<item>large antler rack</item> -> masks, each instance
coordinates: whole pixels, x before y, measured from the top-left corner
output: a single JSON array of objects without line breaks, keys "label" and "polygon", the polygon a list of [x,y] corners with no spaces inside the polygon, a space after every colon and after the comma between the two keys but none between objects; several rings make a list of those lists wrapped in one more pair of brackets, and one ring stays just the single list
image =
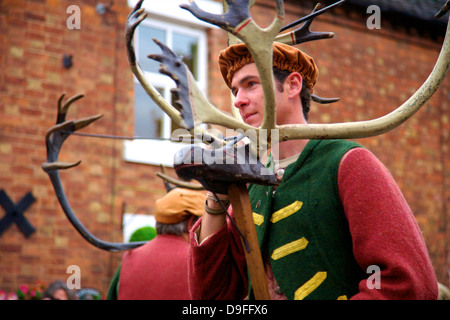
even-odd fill
[{"label": "large antler rack", "polygon": [[[207,143],[221,141],[224,146],[226,142],[210,134],[199,127],[201,123],[213,124],[233,129],[252,130],[257,128],[247,125],[240,119],[223,112],[214,106],[206,99],[197,86],[194,78],[189,70],[184,64],[169,48],[157,40],[152,40],[162,49],[162,54],[149,54],[148,57],[157,61],[161,62],[160,72],[169,76],[175,81],[177,88],[173,90],[177,98],[173,106],[166,101],[146,78],[137,61],[133,45],[133,38],[136,28],[148,15],[142,7],[143,0],[140,0],[128,17],[126,27],[126,41],[129,64],[132,71],[147,93],[152,99],[171,119],[182,127],[190,130],[193,135],[198,137]],[[271,45],[275,38],[281,42],[286,42],[295,44],[319,39],[329,38],[334,35],[328,32],[324,33],[310,32],[309,27],[313,18],[331,8],[332,6],[313,13],[302,20],[298,20],[295,24],[307,21],[303,26],[296,30],[279,36],[284,15],[283,0],[277,0],[277,15],[271,26],[262,30],[252,19],[249,13],[249,0],[245,1],[227,1],[228,11],[222,15],[214,15],[201,10],[193,0],[189,5],[180,5],[184,9],[188,10],[200,19],[215,24],[233,34],[248,44],[250,52],[254,55],[258,55],[263,63],[257,64],[261,77],[269,80],[263,82],[265,97],[265,111],[266,116],[261,129],[275,128],[275,96],[273,86],[273,75],[271,66],[272,56]],[[313,95],[313,100],[322,103],[329,103],[339,100],[335,98],[327,99]],[[256,144],[261,143],[255,140]]]},{"label": "large antler rack", "polygon": [[[103,116],[100,114],[77,120],[66,120],[69,109],[73,103],[83,98],[82,93],[69,98],[64,102],[65,94],[62,94],[58,101],[57,110],[56,124],[47,131],[46,136],[47,161],[42,164],[42,168],[49,176],[59,202],[65,214],[69,221],[81,235],[83,238],[96,247],[111,252],[117,252],[132,249],[140,246],[146,243],[146,241],[133,242],[127,243],[108,242],[98,238],[89,231],[78,218],[75,212],[72,208],[66,195],[60,178],[59,171],[69,169],[78,166],[82,160],[70,163],[57,161],[63,144],[69,136],[86,127],[99,119]],[[202,190],[203,188],[200,184],[183,181],[171,177],[166,174],[164,168],[162,173],[156,173],[162,179],[173,184],[178,187],[182,187],[197,190]]]},{"label": "large antler rack", "polygon": [[[152,97],[173,120],[189,130],[194,129],[199,123],[208,123],[226,127],[231,129],[254,130],[258,133],[261,130],[266,130],[269,136],[272,129],[278,129],[278,141],[284,141],[294,139],[320,139],[343,138],[351,139],[368,137],[378,135],[389,131],[403,123],[419,110],[437,89],[448,71],[450,58],[450,42],[448,29],[439,57],[433,70],[425,82],[404,104],[385,116],[372,120],[343,123],[315,124],[277,125],[272,68],[272,43],[276,41],[294,44],[331,37],[333,33],[314,33],[309,31],[309,27],[314,17],[321,13],[316,7],[310,17],[306,17],[301,21],[307,21],[298,29],[289,33],[279,35],[284,15],[283,0],[276,0],[276,15],[270,26],[264,29],[258,26],[249,13],[249,0],[238,1],[234,0],[225,0],[227,11],[220,15],[208,13],[199,8],[195,1],[190,0],[188,5],[180,5],[199,19],[217,26],[229,32],[245,43],[253,57],[262,81],[265,101],[265,114],[264,119],[260,127],[250,126],[235,118],[219,110],[208,102],[196,85],[192,75],[184,64],[175,67],[167,61],[172,58],[167,53],[168,48],[163,49],[164,55],[150,55],[150,57],[164,64],[163,72],[173,78],[178,84],[177,92],[179,96],[189,97],[187,104],[182,98],[176,109],[166,102],[162,102],[157,94],[152,93]],[[131,68],[147,92],[152,92],[156,91],[145,79],[136,62],[131,42],[132,35],[136,27],[147,15],[141,7],[143,1],[139,1],[130,16],[127,25],[127,42]],[[184,68],[183,73],[176,71]],[[185,79],[180,78],[185,72]],[[325,99],[321,102],[331,102]]]},{"label": "large antler rack", "polygon": [[[306,22],[300,28],[287,34],[276,35],[292,25],[281,28],[284,13],[282,0],[276,0],[277,15],[272,24],[266,29],[260,28],[250,17],[248,8],[249,0],[224,0],[228,9],[224,15],[213,15],[203,11],[192,1],[187,5],[181,6],[201,19],[223,28],[247,44],[254,58],[264,84],[265,108],[265,118],[263,124],[258,128],[247,125],[240,120],[219,110],[207,101],[196,84],[194,78],[182,61],[166,47],[157,41],[165,55],[149,55],[163,64],[161,71],[171,77],[178,85],[174,92],[178,99],[174,106],[167,102],[147,80],[137,63],[132,41],[135,28],[148,16],[141,7],[143,0],[140,0],[129,16],[126,25],[126,39],[128,58],[131,69],[147,93],[164,112],[175,122],[187,129],[196,137],[207,143],[218,142],[224,146],[232,144],[226,139],[221,139],[212,135],[199,127],[201,123],[215,124],[229,128],[255,131],[275,129],[279,132],[279,141],[298,139],[360,138],[378,135],[389,131],[403,123],[418,111],[435,92],[445,77],[450,65],[450,34],[448,25],[443,45],[435,66],[426,81],[406,102],[389,114],[373,120],[345,123],[293,125],[276,125],[273,79],[270,66],[272,59],[271,51],[273,41],[288,42],[294,38],[293,44],[331,37],[331,33],[314,33],[309,31],[312,19],[335,5],[319,10],[315,9],[311,14],[298,20],[296,23]],[[70,163],[58,162],[58,155],[65,140],[72,134],[99,119],[102,115],[97,115],[83,119],[70,121],[66,120],[70,105],[84,96],[76,95],[63,103],[64,95],[58,100],[58,112],[56,124],[46,133],[47,161],[41,166],[49,176],[59,201],[68,219],[85,239],[95,246],[108,251],[118,251],[131,249],[139,246],[146,242],[122,243],[112,243],[101,240],[92,235],[76,217],[64,192],[58,171],[78,166],[81,161]],[[450,8],[449,0],[435,16],[443,16]],[[323,99],[313,96],[313,100],[326,103],[335,99]]]},{"label": "large antler rack", "polygon": [[46,136],[47,161],[41,165],[43,169],[49,176],[57,197],[66,216],[71,223],[82,236],[86,240],[93,245],[101,249],[114,252],[135,248],[142,245],[147,242],[116,243],[104,241],[94,236],[82,223],[74,212],[64,191],[59,174],[59,170],[69,169],[79,165],[81,161],[71,163],[67,163],[58,161],[58,157],[64,142],[70,135],[94,122],[102,117],[101,114],[82,119],[65,121],[70,106],[76,101],[82,98],[84,95],[76,95],[68,99],[63,104],[64,93],[58,101],[58,108],[56,125],[48,130]]}]

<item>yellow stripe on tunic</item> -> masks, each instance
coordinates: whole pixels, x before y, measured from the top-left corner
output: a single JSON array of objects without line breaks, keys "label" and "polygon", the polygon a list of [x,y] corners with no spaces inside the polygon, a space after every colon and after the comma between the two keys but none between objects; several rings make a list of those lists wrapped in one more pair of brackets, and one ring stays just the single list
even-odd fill
[{"label": "yellow stripe on tunic", "polygon": [[310,294],[321,285],[324,280],[325,280],[327,276],[327,272],[317,272],[314,276],[299,288],[295,291],[295,294],[294,299],[297,300],[302,300]]},{"label": "yellow stripe on tunic", "polygon": [[253,219],[255,224],[259,226],[264,222],[264,216],[260,214],[253,212]]},{"label": "yellow stripe on tunic", "polygon": [[280,247],[274,250],[271,257],[273,260],[277,260],[295,252],[305,249],[308,244],[308,240],[303,237],[299,239],[291,242]]},{"label": "yellow stripe on tunic", "polygon": [[273,213],[271,219],[269,220],[273,223],[275,223],[293,214],[299,210],[300,210],[303,204],[304,203],[300,201],[296,201],[291,204]]}]

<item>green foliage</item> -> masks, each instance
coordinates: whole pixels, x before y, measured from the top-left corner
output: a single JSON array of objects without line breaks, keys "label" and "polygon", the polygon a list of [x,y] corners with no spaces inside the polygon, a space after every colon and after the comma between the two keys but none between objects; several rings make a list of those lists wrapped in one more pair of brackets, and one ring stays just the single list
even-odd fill
[{"label": "green foliage", "polygon": [[130,238],[130,242],[147,241],[151,240],[152,239],[157,235],[156,230],[156,229],[150,226],[146,226],[135,230],[132,234]]}]

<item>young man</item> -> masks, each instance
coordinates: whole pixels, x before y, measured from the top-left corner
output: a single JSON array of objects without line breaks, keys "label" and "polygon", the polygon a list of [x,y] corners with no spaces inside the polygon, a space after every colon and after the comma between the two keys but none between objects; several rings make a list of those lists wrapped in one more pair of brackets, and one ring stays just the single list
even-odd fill
[{"label": "young man", "polygon": [[[279,143],[278,154],[272,154],[267,165],[273,167],[281,182],[278,187],[255,185],[248,186],[259,243],[264,262],[271,299],[436,299],[438,292],[436,279],[423,238],[413,215],[400,190],[387,170],[373,154],[356,143],[343,140],[292,140]],[[192,299],[235,299],[252,298],[251,284],[248,280],[244,253],[238,233],[212,196],[207,194],[204,217],[193,228],[189,261],[189,277]],[[277,124],[306,123],[309,110],[309,98],[318,76],[317,68],[312,58],[294,47],[274,43],[274,70],[277,111]],[[245,122],[253,126],[259,126],[263,120],[264,101],[261,83],[256,67],[245,45],[236,44],[220,52],[219,62],[222,74],[235,97],[235,104]],[[227,195],[219,195],[226,204]]]}]

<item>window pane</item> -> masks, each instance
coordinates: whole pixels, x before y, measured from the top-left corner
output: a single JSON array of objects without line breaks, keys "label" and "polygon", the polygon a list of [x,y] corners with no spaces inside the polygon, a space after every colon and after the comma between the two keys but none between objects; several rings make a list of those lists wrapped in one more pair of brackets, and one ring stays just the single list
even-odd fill
[{"label": "window pane", "polygon": [[[135,84],[135,134],[136,136],[157,138],[161,137],[163,122],[164,113],[162,111],[156,104],[147,94],[140,84]],[[156,88],[162,96],[164,94],[164,90],[161,88]]]},{"label": "window pane", "polygon": [[149,54],[161,54],[162,51],[159,47],[152,39],[155,38],[162,42],[162,43],[166,44],[166,31],[161,29],[156,28],[147,26],[139,26],[138,39],[138,58],[139,64],[144,71],[154,72],[158,73],[160,63],[151,59],[146,56]]},{"label": "window pane", "polygon": [[182,55],[184,63],[188,66],[195,79],[197,79],[198,61],[198,39],[194,37],[181,34],[177,33],[173,33],[173,47],[172,49],[176,55]]}]

